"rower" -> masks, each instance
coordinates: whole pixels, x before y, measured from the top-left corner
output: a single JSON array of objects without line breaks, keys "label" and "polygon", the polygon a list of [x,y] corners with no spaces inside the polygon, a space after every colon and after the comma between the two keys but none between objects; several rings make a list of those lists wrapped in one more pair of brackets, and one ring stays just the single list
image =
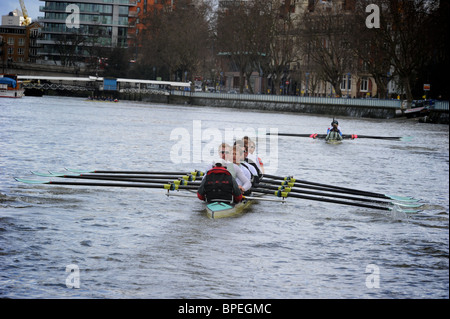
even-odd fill
[{"label": "rower", "polygon": [[245,175],[242,171],[240,167],[232,162],[231,147],[227,143],[223,143],[219,145],[218,151],[220,159],[211,165],[207,167],[206,171],[210,170],[217,162],[222,164],[223,167],[227,168],[231,175],[236,181],[239,187],[243,193],[248,191],[252,186],[251,182]]},{"label": "rower", "polygon": [[248,152],[248,149],[244,147],[244,142],[241,140],[237,140],[233,148],[233,163],[239,166],[246,176],[251,182],[253,188],[259,184],[259,177],[257,169],[253,166],[245,161],[246,156]]},{"label": "rower", "polygon": [[263,167],[262,160],[256,155],[255,151],[256,147],[255,144],[249,137],[245,136],[243,139],[244,145],[244,150],[245,162],[246,162],[255,168],[257,172],[259,178],[261,178],[263,174]]},{"label": "rower", "polygon": [[236,181],[232,176],[230,172],[220,163],[216,163],[213,168],[208,171],[202,181],[197,192],[197,197],[201,200],[209,202],[224,202],[237,203],[242,200],[242,193]]},{"label": "rower", "polygon": [[327,135],[325,139],[328,141],[329,140],[342,140],[343,138],[342,133],[337,120],[333,119],[333,120],[331,123],[331,127],[329,127],[327,131]]},{"label": "rower", "polygon": [[[243,151],[239,145],[234,145],[233,148],[233,163],[239,166],[239,167],[242,171],[246,177],[247,179],[251,181],[252,187],[255,186],[255,180],[253,175],[247,166],[243,165],[242,161],[240,160],[244,160],[243,153]],[[251,190],[247,190],[244,194],[245,195],[249,195],[251,194]],[[259,181],[259,180],[260,179],[256,180]]]}]

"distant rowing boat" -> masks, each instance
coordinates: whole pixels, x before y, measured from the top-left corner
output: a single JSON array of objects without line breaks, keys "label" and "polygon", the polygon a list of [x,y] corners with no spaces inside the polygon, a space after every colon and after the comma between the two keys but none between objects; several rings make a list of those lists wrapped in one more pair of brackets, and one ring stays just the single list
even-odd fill
[{"label": "distant rowing boat", "polygon": [[120,101],[117,99],[112,100],[108,99],[105,100],[101,99],[96,99],[88,98],[90,99],[86,99],[86,101],[95,102],[105,102],[116,103]]},{"label": "distant rowing boat", "polygon": [[[367,135],[349,134],[343,134],[342,137],[344,139],[350,139],[352,140],[364,138],[373,139],[395,140],[408,140],[411,138],[409,137],[405,137],[383,136],[371,136]],[[266,135],[288,136],[291,137],[306,137],[316,139],[322,139],[326,138],[327,134],[319,134],[315,133],[311,134],[307,134],[285,133],[275,133],[277,134],[270,133],[266,133]]]},{"label": "distant rowing boat", "polygon": [[325,143],[329,144],[333,144],[335,145],[342,144],[342,140],[330,139],[325,141],[327,142]]}]

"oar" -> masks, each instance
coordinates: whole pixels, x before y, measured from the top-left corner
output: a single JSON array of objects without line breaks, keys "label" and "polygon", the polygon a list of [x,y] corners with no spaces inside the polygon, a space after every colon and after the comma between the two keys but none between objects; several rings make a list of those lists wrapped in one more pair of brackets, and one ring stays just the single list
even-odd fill
[{"label": "oar", "polygon": [[147,175],[184,175],[203,176],[204,174],[202,171],[184,172],[150,171],[140,171],[118,170],[79,170],[66,168],[66,170],[67,170],[74,173],[85,174],[89,173],[108,174],[124,174]]},{"label": "oar", "polygon": [[[191,185],[199,185],[199,183],[195,183],[195,176],[189,175],[185,176],[167,175],[162,176],[152,175],[113,174],[75,174],[53,173],[47,173],[31,172],[36,175],[46,177],[55,177],[79,179],[92,179],[103,180],[120,181],[164,184],[169,182],[168,179],[175,179],[170,182],[180,185],[187,185],[189,181]],[[351,189],[339,188],[338,190],[334,187],[324,184],[312,183],[321,186],[306,186],[299,184],[293,183],[291,178],[289,182],[283,182],[283,184],[291,187],[295,186],[299,188],[314,189],[324,191],[331,191],[363,196],[382,198],[387,198],[378,195],[375,196],[371,193],[360,191],[355,191]],[[281,183],[263,179],[266,183],[278,185]],[[399,197],[393,198],[392,195],[389,199],[401,200]],[[271,177],[276,177],[278,176],[268,175]]]},{"label": "oar", "polygon": [[285,203],[287,202],[283,199],[278,199],[266,198],[250,196],[242,196],[243,199],[253,200],[264,201],[269,201]]},{"label": "oar", "polygon": [[315,133],[309,134],[304,134],[286,133],[269,133],[271,132],[265,134],[270,135],[287,136],[298,137],[302,137],[317,138],[324,138],[328,135],[324,134],[319,134]]},{"label": "oar", "polygon": [[190,175],[146,175],[136,174],[138,175],[130,174],[101,174],[85,173],[87,174],[72,173],[66,174],[68,173],[52,172],[46,173],[31,171],[35,175],[45,177],[53,177],[76,176],[82,176],[87,178],[91,178],[100,177],[100,178],[107,177],[113,179],[117,178],[118,179],[144,179],[142,178],[149,179],[182,179],[192,181],[196,179],[196,176]]},{"label": "oar", "polygon": [[[174,184],[181,185],[186,185],[191,180],[182,178],[174,180],[170,180],[169,178],[164,179],[160,179],[146,178],[150,175],[135,175],[138,176],[142,176],[142,178],[132,177],[134,178],[128,178],[127,175],[112,175],[90,174],[67,174],[45,173],[31,172],[37,176],[46,177],[55,177],[73,179],[83,179],[106,180],[112,181],[133,182],[147,183],[160,184],[165,184],[170,182]],[[198,185],[200,184],[195,182],[190,185]],[[175,178],[178,176],[172,177]]]},{"label": "oar", "polygon": [[[404,201],[413,201],[415,202],[419,200],[409,197],[394,195],[385,194],[360,190],[338,186],[307,181],[303,180],[299,180],[292,177],[285,177],[265,174],[262,180],[263,182],[273,184],[280,184],[285,185],[291,187],[302,187],[301,184],[309,185],[313,185],[309,188],[314,189],[319,189],[323,190],[326,189],[330,189],[341,192],[351,194],[365,196],[390,199]],[[278,183],[273,180],[277,180],[282,181]]]},{"label": "oar", "polygon": [[[368,202],[376,204],[389,205],[396,205],[404,207],[413,208],[417,208],[422,206],[422,204],[410,204],[394,202],[386,201],[376,200],[369,198],[365,198],[349,196],[332,193],[327,193],[302,190],[282,186],[278,187],[273,185],[269,185],[260,183],[257,188],[262,188],[272,190],[276,190],[280,192],[296,193],[301,194],[314,195],[327,197],[345,199],[363,202]],[[324,190],[328,192],[334,192],[331,190]]]},{"label": "oar", "polygon": [[169,190],[188,189],[197,190],[198,188],[197,186],[189,185],[162,184],[158,185],[146,183],[112,183],[90,182],[75,182],[53,181],[48,181],[30,180],[15,178],[15,180],[21,182],[29,184],[49,184],[53,185],[74,186],[88,186],[111,187],[122,187],[145,188],[156,188]]},{"label": "oar", "polygon": [[395,140],[401,140],[402,138],[403,137],[398,137],[380,136],[370,136],[366,135],[348,134],[343,134],[343,138],[352,139],[362,138],[375,139]]},{"label": "oar", "polygon": [[[45,184],[65,186],[90,186],[101,187],[144,188],[153,188],[151,189],[162,188],[168,190],[177,190],[182,189],[195,190],[199,187],[192,185],[183,185],[167,184],[159,185],[144,183],[146,184],[136,183],[112,183],[90,182],[75,182],[53,181],[25,180],[26,179],[15,178],[16,181],[34,185]],[[324,198],[314,197],[297,194],[290,194],[290,197],[319,201],[362,207],[383,210],[393,210],[393,208],[387,207],[383,207],[352,202],[348,202]],[[255,189],[252,191],[256,192],[270,194],[275,194],[276,196],[285,198],[289,195],[285,192],[281,192],[275,193],[269,190],[263,189]],[[416,211],[407,211],[410,212],[418,212]]]},{"label": "oar", "polygon": [[[380,136],[359,135],[357,134],[344,134],[341,136],[345,139],[353,139],[362,138],[375,139],[396,140],[402,140],[407,138],[401,137]],[[269,133],[265,133],[268,135],[288,136],[295,137],[301,137],[320,138],[324,138],[328,135],[324,134],[319,134],[315,133],[311,134],[305,134],[285,133],[277,133],[273,134]]]},{"label": "oar", "polygon": [[261,182],[268,184],[276,185],[281,186],[294,187],[306,189],[311,189],[325,191],[331,191],[349,194],[369,197],[389,199],[402,201],[413,202],[417,202],[417,200],[409,198],[381,194],[362,191],[348,189],[341,187],[319,186],[315,186],[307,184],[304,184],[300,182],[280,181],[271,180],[267,179],[262,179]]},{"label": "oar", "polygon": [[273,192],[269,190],[263,189],[255,189],[252,191],[257,192],[269,194],[272,194],[278,197],[284,197],[282,198],[291,197],[302,199],[317,201],[326,202],[352,206],[368,208],[387,211],[399,210],[406,213],[412,213],[419,212],[416,210],[402,210],[397,207],[378,206],[361,203],[356,202],[352,202],[337,200],[329,198],[317,197],[295,194],[284,192]]}]

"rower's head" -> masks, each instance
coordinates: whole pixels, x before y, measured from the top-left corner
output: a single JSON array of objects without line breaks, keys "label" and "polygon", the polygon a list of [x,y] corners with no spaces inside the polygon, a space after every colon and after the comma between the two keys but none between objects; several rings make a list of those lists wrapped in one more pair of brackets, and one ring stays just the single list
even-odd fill
[{"label": "rower's head", "polygon": [[337,120],[333,119],[332,123],[331,121],[331,126],[336,127],[338,127],[339,124]]},{"label": "rower's head", "polygon": [[233,157],[233,163],[237,164],[238,166],[244,159],[244,153],[242,147],[238,146],[240,145],[235,145],[234,144],[232,153]]},{"label": "rower's head", "polygon": [[235,140],[234,146],[238,147],[238,149],[240,149],[243,154],[245,148],[244,141],[242,140],[237,140],[236,142]]},{"label": "rower's head", "polygon": [[227,161],[231,158],[230,153],[230,146],[228,144],[224,143],[220,144],[218,149],[219,157],[224,160],[228,160]]},{"label": "rower's head", "polygon": [[248,145],[248,152],[249,154],[253,154],[255,152],[255,148],[256,148],[255,142],[254,142],[251,140],[249,140]]}]

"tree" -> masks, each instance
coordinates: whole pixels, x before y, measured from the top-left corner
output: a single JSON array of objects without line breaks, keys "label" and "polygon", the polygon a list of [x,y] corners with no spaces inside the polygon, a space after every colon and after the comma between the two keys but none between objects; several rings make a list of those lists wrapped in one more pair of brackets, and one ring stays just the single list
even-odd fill
[{"label": "tree", "polygon": [[430,35],[433,31],[429,28],[433,12],[438,6],[438,0],[379,0],[373,2],[379,5],[381,12],[381,23],[380,28],[375,31],[380,34],[378,38],[384,44],[385,51],[394,70],[393,76],[397,76],[409,102],[413,100],[413,94],[412,89],[420,71],[429,61],[431,54],[432,44]]},{"label": "tree", "polygon": [[[243,93],[245,83],[244,79],[246,72],[248,80],[250,75],[254,69],[254,62],[257,57],[259,50],[257,46],[258,42],[256,38],[256,29],[260,28],[257,26],[259,21],[258,16],[254,15],[256,2],[251,1],[245,2],[235,0],[228,3],[226,7],[219,11],[217,23],[217,41],[219,49],[219,54],[228,58],[231,67],[239,71],[239,92]],[[251,19],[256,17],[256,20]],[[247,81],[249,86],[250,81]]]},{"label": "tree", "polygon": [[391,60],[389,54],[387,54],[387,46],[381,32],[375,27],[367,27],[368,14],[366,11],[367,5],[373,5],[373,0],[361,0],[356,4],[355,13],[351,16],[354,18],[352,22],[352,34],[349,38],[353,52],[358,59],[356,67],[358,75],[365,74],[373,77],[377,87],[377,97],[386,99],[388,91],[388,82],[392,79],[391,68]]},{"label": "tree", "polygon": [[138,59],[138,64],[149,68],[168,69],[168,78],[180,81],[183,80],[193,80],[193,75],[198,71],[208,52],[209,42],[210,39],[208,18],[210,11],[210,7],[205,4],[194,6],[190,0],[179,0],[174,2],[173,7],[171,2],[165,2],[162,9],[150,11],[145,18],[146,29],[141,34],[140,40],[141,48],[141,52]]},{"label": "tree", "polygon": [[77,62],[79,61],[79,57],[82,53],[82,49],[85,41],[86,41],[86,37],[76,32],[69,33],[63,34],[58,35],[57,40],[55,40],[55,46],[58,53],[58,57],[55,57],[55,65],[57,62],[58,59],[62,66],[77,66]]},{"label": "tree", "polygon": [[341,85],[344,74],[354,71],[355,65],[354,63],[355,59],[349,40],[352,32],[352,23],[351,14],[334,2],[327,2],[316,7],[314,12],[306,11],[303,16],[301,24],[301,34],[300,38],[303,55],[307,55],[309,60],[317,71],[320,78],[324,81],[331,83],[337,96],[342,96]]},{"label": "tree", "polygon": [[228,57],[231,65],[235,67],[240,73],[240,92],[243,92],[245,75],[250,92],[254,92],[249,78],[254,71],[271,75],[274,83],[275,91],[278,95],[283,75],[289,72],[290,64],[297,60],[297,52],[294,45],[295,31],[295,21],[290,12],[291,8],[290,1],[274,0],[260,0],[240,1],[229,1],[225,9],[219,12],[217,31],[221,54]]},{"label": "tree", "polygon": [[274,86],[276,94],[280,93],[279,89],[284,76],[288,74],[292,63],[298,62],[300,59],[299,51],[295,40],[298,33],[298,18],[292,14],[292,7],[290,1],[271,0],[268,7],[269,11],[267,15],[269,19],[267,20],[268,30],[267,28],[268,50],[268,54],[265,68],[271,76]]},{"label": "tree", "polygon": [[129,51],[123,48],[117,47],[112,49],[107,52],[105,52],[103,57],[106,58],[107,64],[104,70],[104,76],[121,77],[125,78],[128,76],[130,56]]}]

